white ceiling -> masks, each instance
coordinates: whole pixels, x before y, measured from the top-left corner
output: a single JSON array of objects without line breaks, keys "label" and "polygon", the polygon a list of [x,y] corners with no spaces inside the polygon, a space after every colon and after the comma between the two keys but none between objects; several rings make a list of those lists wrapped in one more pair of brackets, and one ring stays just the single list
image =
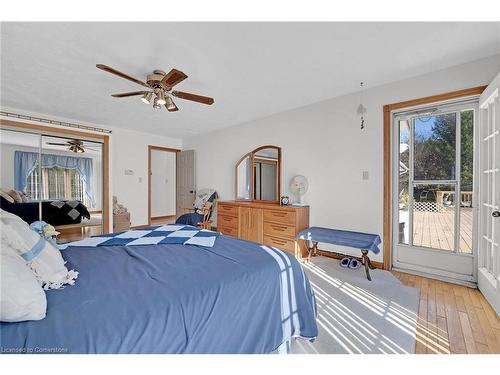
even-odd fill
[{"label": "white ceiling", "polygon": [[[120,127],[176,137],[184,137],[233,125],[359,90],[359,82],[363,80],[368,88],[494,55],[500,53],[500,23],[109,23],[1,23],[1,106],[110,126]],[[94,68],[96,63],[106,64],[142,80],[154,69],[170,70],[173,66],[190,76],[176,89],[215,97],[215,104],[209,106],[176,99],[180,112],[168,113],[165,109],[155,110],[141,102],[138,97],[115,99],[109,94],[141,90],[141,86]]]}]

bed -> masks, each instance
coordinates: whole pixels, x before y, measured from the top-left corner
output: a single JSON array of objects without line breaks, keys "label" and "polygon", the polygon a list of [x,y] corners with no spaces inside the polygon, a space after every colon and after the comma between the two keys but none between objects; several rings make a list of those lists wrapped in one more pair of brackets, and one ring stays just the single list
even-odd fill
[{"label": "bed", "polygon": [[74,353],[270,353],[284,348],[293,336],[313,340],[317,335],[315,298],[309,282],[298,261],[291,255],[270,247],[221,235],[212,248],[181,244],[127,246],[69,247],[62,252],[68,268],[77,270],[80,274],[75,285],[64,289],[47,291],[47,316],[44,320],[14,323],[1,323],[0,329],[2,352],[32,352],[35,347],[41,352]]},{"label": "bed", "polygon": [[[42,220],[54,226],[59,225],[65,225],[81,223],[82,218],[90,219],[90,214],[86,206],[79,201],[66,201],[68,200],[56,201],[52,200],[50,201],[42,201]],[[39,202],[11,203],[2,197],[0,197],[0,208],[6,211],[17,215],[29,224],[35,221],[39,220]]]}]

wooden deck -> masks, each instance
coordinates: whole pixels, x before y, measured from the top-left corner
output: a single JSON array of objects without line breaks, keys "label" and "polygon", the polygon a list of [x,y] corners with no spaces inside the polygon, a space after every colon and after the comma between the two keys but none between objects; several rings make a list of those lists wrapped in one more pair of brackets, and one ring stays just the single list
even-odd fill
[{"label": "wooden deck", "polygon": [[[445,208],[439,212],[423,211],[414,211],[413,242],[414,246],[419,246],[447,250],[454,250],[454,235],[453,231],[454,221],[454,213],[453,208]],[[461,208],[460,252],[465,253],[472,253],[472,233],[473,225],[471,208]],[[405,238],[408,238],[406,233]]]},{"label": "wooden deck", "polygon": [[426,278],[393,271],[393,274],[397,277],[406,285],[418,288],[420,292],[420,301],[417,325],[416,354],[435,354],[439,353],[464,354],[485,354],[489,353],[500,354],[500,319],[489,304],[479,290]]}]

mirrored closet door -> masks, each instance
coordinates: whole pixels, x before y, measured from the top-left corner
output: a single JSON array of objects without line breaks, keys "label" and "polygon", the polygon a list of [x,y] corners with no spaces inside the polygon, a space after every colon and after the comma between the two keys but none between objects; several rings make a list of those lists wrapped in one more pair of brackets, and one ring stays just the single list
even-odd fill
[{"label": "mirrored closet door", "polygon": [[[1,187],[3,191],[1,205],[3,209],[19,216],[29,223],[38,220],[42,220],[54,226],[59,233],[58,242],[66,242],[80,239],[87,236],[103,233],[103,152],[101,143],[73,138],[29,133],[13,130],[1,129],[2,160]],[[12,196],[14,201],[4,198],[5,193]]]}]

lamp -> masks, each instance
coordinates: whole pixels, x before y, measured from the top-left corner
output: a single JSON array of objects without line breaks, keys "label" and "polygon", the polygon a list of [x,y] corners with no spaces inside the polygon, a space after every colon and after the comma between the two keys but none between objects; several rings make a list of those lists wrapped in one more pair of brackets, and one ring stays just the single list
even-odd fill
[{"label": "lamp", "polygon": [[153,92],[149,92],[145,94],[144,94],[141,99],[145,104],[149,104],[151,103],[152,93]]},{"label": "lamp", "polygon": [[163,91],[161,90],[159,90],[156,97],[157,98],[157,102],[159,105],[163,105],[166,104],[165,95]]},{"label": "lamp", "polygon": [[158,109],[162,107],[161,106],[158,102],[158,98],[156,97],[155,96],[153,107],[154,109]]},{"label": "lamp", "polygon": [[166,103],[165,105],[168,111],[173,111],[177,110],[177,108],[171,97],[167,96],[166,99]]}]

